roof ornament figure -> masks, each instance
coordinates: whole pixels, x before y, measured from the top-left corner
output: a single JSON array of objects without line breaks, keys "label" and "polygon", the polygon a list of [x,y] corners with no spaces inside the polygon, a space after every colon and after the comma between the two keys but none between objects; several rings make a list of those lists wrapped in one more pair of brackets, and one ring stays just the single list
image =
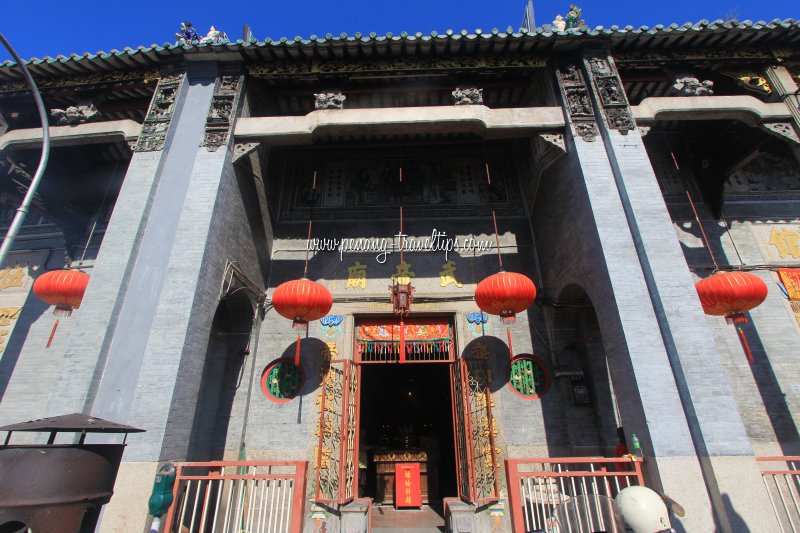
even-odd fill
[{"label": "roof ornament figure", "polygon": [[343,109],[346,98],[346,96],[340,92],[330,92],[326,93],[314,93],[315,103],[315,109]]},{"label": "roof ornament figure", "polygon": [[212,25],[207,35],[200,40],[201,43],[216,44],[230,41],[226,33],[222,31],[216,30],[214,26]]},{"label": "roof ornament figure", "polygon": [[557,14],[551,25],[555,31],[566,31],[566,22],[561,14]]},{"label": "roof ornament figure", "polygon": [[54,108],[50,110],[51,117],[56,121],[58,125],[76,125],[99,120],[102,118],[100,113],[92,102],[81,102],[74,106],[70,106],[63,109]]},{"label": "roof ornament figure", "polygon": [[705,80],[701,81],[697,78],[687,76],[676,79],[672,86],[672,91],[676,94],[682,96],[710,96],[714,94],[713,86],[714,82],[710,80]]},{"label": "roof ornament figure", "polygon": [[580,18],[583,10],[574,4],[570,4],[570,9],[567,15],[566,24],[566,29],[571,29],[578,28],[584,25],[584,20]]},{"label": "roof ornament figure", "polygon": [[483,104],[483,89],[472,87],[460,87],[452,91],[453,105],[479,105]]},{"label": "roof ornament figure", "polygon": [[191,22],[187,21],[181,22],[181,27],[180,32],[175,34],[181,44],[195,44],[200,42],[200,37],[197,32],[193,27]]}]

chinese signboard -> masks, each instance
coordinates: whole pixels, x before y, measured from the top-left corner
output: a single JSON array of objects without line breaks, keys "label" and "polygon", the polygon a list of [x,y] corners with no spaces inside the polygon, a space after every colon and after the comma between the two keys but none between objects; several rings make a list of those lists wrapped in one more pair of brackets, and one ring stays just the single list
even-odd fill
[{"label": "chinese signboard", "polygon": [[395,467],[395,508],[408,507],[421,507],[422,503],[420,480],[420,463],[397,463]]},{"label": "chinese signboard", "polygon": [[12,254],[0,269],[0,358],[6,348],[9,340],[33,284],[34,279],[40,272],[43,254],[39,253],[32,254]]},{"label": "chinese signboard", "polygon": [[752,226],[757,238],[758,243],[765,261],[772,263],[795,263],[800,261],[800,225],[792,224],[769,224],[767,225],[756,225]]}]

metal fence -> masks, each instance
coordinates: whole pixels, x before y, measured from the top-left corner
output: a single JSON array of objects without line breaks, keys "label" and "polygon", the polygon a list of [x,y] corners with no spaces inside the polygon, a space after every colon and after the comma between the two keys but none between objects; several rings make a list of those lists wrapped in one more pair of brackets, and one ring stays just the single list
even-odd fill
[{"label": "metal fence", "polygon": [[251,533],[298,533],[302,532],[303,510],[307,462],[204,462],[178,464],[174,492],[174,501],[167,515],[165,533],[238,533],[244,531]]},{"label": "metal fence", "polygon": [[775,457],[763,457],[757,458],[761,471],[762,478],[781,531],[797,533],[800,529],[800,468],[800,456],[779,456]]},{"label": "metal fence", "polygon": [[[642,460],[636,457],[611,459],[582,457],[578,458],[557,458],[511,459],[506,462],[513,533],[522,533],[538,529],[554,533],[581,533],[585,526],[617,533],[610,501],[621,490],[632,485],[643,485],[641,466]],[[554,517],[556,506],[583,497],[584,512],[578,516],[573,515],[575,524],[563,524],[556,526]]]}]

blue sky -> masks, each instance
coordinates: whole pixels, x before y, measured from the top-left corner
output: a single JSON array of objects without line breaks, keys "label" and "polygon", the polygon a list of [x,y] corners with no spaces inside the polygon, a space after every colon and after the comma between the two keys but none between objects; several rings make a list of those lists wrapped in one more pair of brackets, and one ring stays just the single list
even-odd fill
[{"label": "blue sky", "polygon": [[[90,52],[173,41],[182,20],[189,20],[204,34],[211,24],[228,33],[232,39],[240,38],[244,23],[250,24],[257,39],[302,36],[348,33],[423,32],[466,29],[519,28],[526,0],[405,0],[391,3],[387,0],[287,1],[263,0],[259,2],[243,1],[169,0],[158,2],[147,0],[72,0],[5,0],[0,11],[0,30],[24,58],[63,54]],[[702,19],[731,18],[761,20],[800,18],[800,3],[796,0],[749,0],[591,1],[577,2],[583,9],[584,18],[590,26],[678,24]],[[570,1],[543,0],[535,3],[537,26],[550,22],[557,13],[565,14]],[[0,61],[10,57],[0,45]]]}]

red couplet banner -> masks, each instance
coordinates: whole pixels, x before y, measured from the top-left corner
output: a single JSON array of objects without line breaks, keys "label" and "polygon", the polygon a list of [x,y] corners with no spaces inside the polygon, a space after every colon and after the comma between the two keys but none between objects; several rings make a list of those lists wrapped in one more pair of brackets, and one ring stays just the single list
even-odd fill
[{"label": "red couplet banner", "polygon": [[421,507],[422,503],[420,483],[420,463],[397,463],[395,467],[395,508],[410,507]]}]

